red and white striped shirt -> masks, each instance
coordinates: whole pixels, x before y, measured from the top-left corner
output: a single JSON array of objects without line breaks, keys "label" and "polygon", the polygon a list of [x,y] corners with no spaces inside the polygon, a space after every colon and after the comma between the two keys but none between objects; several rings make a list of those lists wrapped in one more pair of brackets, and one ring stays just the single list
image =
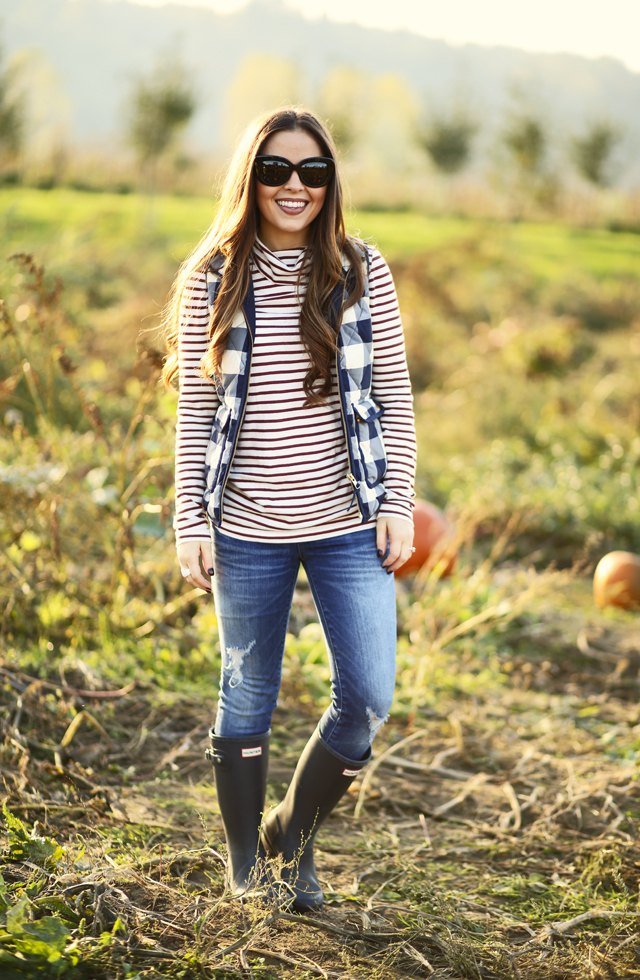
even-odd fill
[{"label": "red and white striped shirt", "polygon": [[[245,415],[225,491],[221,529],[228,535],[250,540],[302,541],[335,536],[364,528],[347,478],[348,460],[336,377],[331,394],[322,405],[304,408],[303,382],[311,361],[300,339],[299,316],[306,285],[304,247],[272,252],[258,239],[252,254],[251,269],[256,309],[256,327]],[[411,391],[395,288],[388,266],[378,251],[370,248],[370,302],[374,347],[372,396],[386,408],[381,420],[389,466],[384,480],[386,496],[378,513],[411,520],[416,450]],[[179,349],[180,383],[176,452],[176,534],[179,541],[209,539],[209,530],[203,510],[204,460],[212,423],[219,401],[214,386],[200,374],[200,363],[209,346],[206,277],[204,272],[194,274],[184,290],[180,314]]]}]

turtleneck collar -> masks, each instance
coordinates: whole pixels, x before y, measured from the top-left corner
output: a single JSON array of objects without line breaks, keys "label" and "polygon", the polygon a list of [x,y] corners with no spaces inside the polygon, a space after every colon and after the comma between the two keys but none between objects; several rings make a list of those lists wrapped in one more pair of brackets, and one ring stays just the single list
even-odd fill
[{"label": "turtleneck collar", "polygon": [[251,256],[260,272],[267,278],[275,282],[286,282],[297,283],[304,270],[309,249],[305,246],[281,250],[272,251],[257,237]]}]

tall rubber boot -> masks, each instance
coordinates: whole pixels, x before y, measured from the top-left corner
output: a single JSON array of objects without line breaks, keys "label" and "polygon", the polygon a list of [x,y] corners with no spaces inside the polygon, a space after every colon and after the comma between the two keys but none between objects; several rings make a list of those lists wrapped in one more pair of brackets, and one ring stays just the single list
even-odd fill
[{"label": "tall rubber boot", "polygon": [[206,756],[213,764],[218,802],[223,822],[228,852],[226,879],[227,889],[231,898],[238,898],[260,893],[260,869],[256,867],[257,859],[265,856],[260,844],[260,826],[264,810],[268,763],[270,732],[255,738],[227,738],[215,735],[212,728],[209,734],[212,748],[206,750]]},{"label": "tall rubber boot", "polygon": [[283,864],[281,875],[293,895],[292,907],[299,912],[322,908],[323,894],[316,875],[313,851],[315,837],[318,829],[346,792],[355,778],[370,759],[370,747],[365,758],[355,762],[339,755],[325,745],[316,730],[307,744],[300,758],[285,798],[263,821],[261,839],[267,854],[273,858],[281,855]]}]

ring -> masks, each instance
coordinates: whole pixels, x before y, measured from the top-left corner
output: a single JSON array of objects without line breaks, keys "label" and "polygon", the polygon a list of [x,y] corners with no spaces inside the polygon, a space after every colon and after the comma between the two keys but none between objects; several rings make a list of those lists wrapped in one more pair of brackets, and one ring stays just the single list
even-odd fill
[{"label": "ring", "polygon": [[410,551],[411,554],[415,553],[416,549],[415,547],[412,547]]},{"label": "ring", "polygon": [[181,567],[180,571],[181,571],[182,576],[186,578],[190,575],[190,570],[188,566],[184,567]]}]

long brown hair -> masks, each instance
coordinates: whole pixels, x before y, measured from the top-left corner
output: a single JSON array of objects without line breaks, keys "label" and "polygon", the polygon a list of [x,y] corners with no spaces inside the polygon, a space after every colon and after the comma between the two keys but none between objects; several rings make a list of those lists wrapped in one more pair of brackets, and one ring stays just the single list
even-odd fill
[{"label": "long brown hair", "polygon": [[[249,126],[235,152],[224,183],[218,212],[212,224],[192,253],[184,261],[174,282],[164,316],[168,354],[162,374],[168,385],[178,372],[178,345],[180,305],[185,286],[194,273],[206,270],[213,256],[224,256],[224,271],[209,324],[210,345],[202,361],[202,373],[210,378],[218,377],[233,318],[241,307],[250,283],[250,256],[259,228],[254,161],[269,137],[280,131],[304,130],[317,142],[323,155],[336,159],[336,149],[328,128],[314,113],[293,106],[262,115]],[[342,187],[337,170],[329,185],[322,209],[310,225],[309,244],[312,260],[306,267],[308,282],[300,317],[300,336],[312,362],[303,384],[307,405],[319,404],[330,394],[332,385],[332,365],[336,350],[336,330],[339,326],[340,317],[331,325],[330,299],[332,292],[343,276],[341,253],[349,260],[351,271],[348,277],[342,307],[351,306],[361,298],[364,290],[363,247],[345,231]]]}]

